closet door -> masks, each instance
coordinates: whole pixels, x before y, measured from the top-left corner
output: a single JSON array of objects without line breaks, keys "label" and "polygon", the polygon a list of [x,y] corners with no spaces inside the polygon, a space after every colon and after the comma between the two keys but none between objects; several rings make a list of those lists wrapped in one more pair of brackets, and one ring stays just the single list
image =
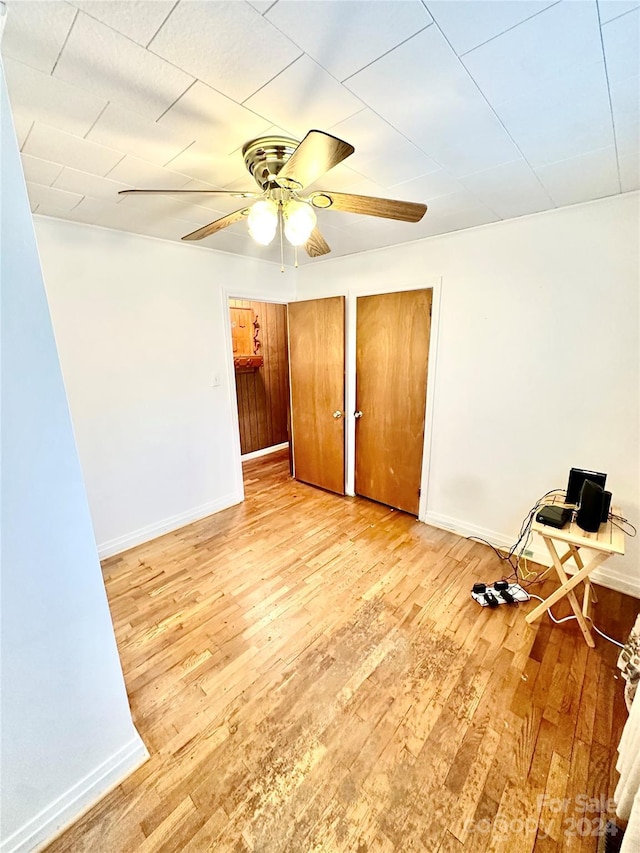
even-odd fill
[{"label": "closet door", "polygon": [[290,303],[288,307],[289,329],[289,352],[291,399],[291,418],[294,476],[299,480],[344,495],[345,474],[344,387],[345,365],[345,309],[344,296]]},{"label": "closet door", "polygon": [[423,449],[432,294],[432,290],[418,290],[357,298],[356,377],[356,407],[355,490],[358,494],[416,515],[418,514]]}]

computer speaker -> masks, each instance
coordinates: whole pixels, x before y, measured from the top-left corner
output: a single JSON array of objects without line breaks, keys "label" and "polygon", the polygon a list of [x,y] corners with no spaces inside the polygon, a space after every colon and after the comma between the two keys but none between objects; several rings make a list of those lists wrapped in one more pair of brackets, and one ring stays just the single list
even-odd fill
[{"label": "computer speaker", "polygon": [[612,492],[604,490],[603,495],[603,502],[601,520],[602,523],[606,522],[608,519],[611,506]]},{"label": "computer speaker", "polygon": [[597,532],[600,526],[603,514],[604,496],[604,490],[600,485],[586,478],[581,489],[579,501],[579,508],[576,519],[577,525],[587,532]]}]

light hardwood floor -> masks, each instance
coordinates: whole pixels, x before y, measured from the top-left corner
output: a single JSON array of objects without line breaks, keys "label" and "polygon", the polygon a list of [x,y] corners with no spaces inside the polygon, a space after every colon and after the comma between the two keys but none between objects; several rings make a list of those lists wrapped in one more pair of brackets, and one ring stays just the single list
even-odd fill
[{"label": "light hardwood floor", "polygon": [[[407,515],[359,498],[341,498],[290,480],[285,452],[245,464],[246,502],[104,562],[104,576],[135,723],[152,758],[48,848],[48,852],[251,851],[262,853],[407,851],[595,851],[596,838],[580,835],[597,829],[601,808],[615,786],[615,750],[626,715],[614,647],[598,637],[596,650],[588,650],[575,623],[526,625],[524,617],[531,604],[488,611],[469,599],[472,582],[497,580],[502,566],[489,548],[424,525]],[[603,588],[595,613],[597,625],[617,638],[627,635],[639,602]],[[598,799],[597,810],[582,813],[580,796]]]}]

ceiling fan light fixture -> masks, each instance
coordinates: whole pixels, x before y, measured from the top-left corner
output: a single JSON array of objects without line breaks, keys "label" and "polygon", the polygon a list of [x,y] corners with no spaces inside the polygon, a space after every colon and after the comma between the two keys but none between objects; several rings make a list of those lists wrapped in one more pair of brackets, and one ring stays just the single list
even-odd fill
[{"label": "ceiling fan light fixture", "polygon": [[304,202],[291,200],[285,203],[283,211],[284,217],[284,231],[287,239],[293,246],[300,246],[306,244],[310,236],[316,225],[317,220],[316,215],[311,206]]},{"label": "ceiling fan light fixture", "polygon": [[275,236],[278,224],[278,206],[273,200],[262,200],[255,203],[250,209],[248,216],[248,221],[249,233],[254,240],[262,245],[269,245]]}]

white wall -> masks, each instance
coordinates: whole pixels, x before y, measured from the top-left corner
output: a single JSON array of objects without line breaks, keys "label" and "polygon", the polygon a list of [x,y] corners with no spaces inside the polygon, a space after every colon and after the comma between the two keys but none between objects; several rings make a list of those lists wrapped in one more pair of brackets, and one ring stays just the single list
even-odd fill
[{"label": "white wall", "polygon": [[1,852],[32,850],[125,776],[146,757],[146,751],[132,723],[99,563],[42,280],[27,196],[2,78],[0,73],[1,169],[2,224],[0,229],[2,334],[2,570],[1,673],[2,821],[0,845]]},{"label": "white wall", "polygon": [[228,370],[230,346],[227,292],[286,301],[295,295],[292,271],[281,274],[279,266],[193,246],[36,216],[36,231],[47,290],[100,556],[113,554],[243,500],[233,370]]},{"label": "white wall", "polygon": [[[442,279],[436,378],[429,389],[434,406],[427,512],[427,521],[504,544],[514,541],[522,518],[539,495],[554,487],[565,487],[570,466],[607,471],[609,488],[627,516],[639,527],[640,419],[639,252],[638,193],[625,195],[367,253],[304,266],[298,273],[299,292],[306,298],[329,295],[414,288]],[[612,558],[602,571],[610,584],[640,596],[640,552],[637,539],[628,539],[625,558]]]}]

